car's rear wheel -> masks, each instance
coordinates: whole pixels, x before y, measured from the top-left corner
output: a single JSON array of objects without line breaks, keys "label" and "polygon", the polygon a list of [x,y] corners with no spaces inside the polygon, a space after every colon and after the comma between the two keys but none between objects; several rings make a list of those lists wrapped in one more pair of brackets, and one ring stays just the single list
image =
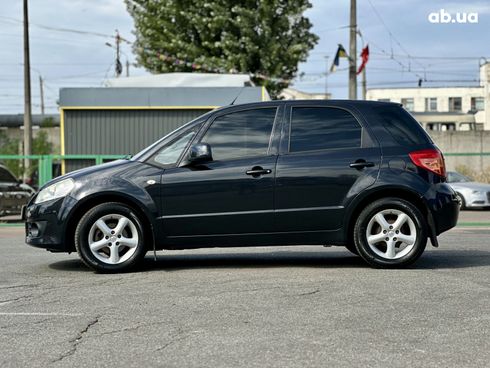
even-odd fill
[{"label": "car's rear wheel", "polygon": [[75,232],[75,246],[80,257],[87,266],[99,272],[119,272],[126,271],[134,267],[139,263],[146,253],[142,223],[137,214],[129,207],[120,203],[112,202],[98,205],[91,209],[80,219]]},{"label": "car's rear wheel", "polygon": [[406,266],[416,261],[424,251],[427,243],[427,225],[426,220],[418,208],[409,202],[398,198],[384,198],[376,201],[366,207],[359,215],[354,228],[354,236],[356,248],[362,258],[372,266],[384,268]]}]

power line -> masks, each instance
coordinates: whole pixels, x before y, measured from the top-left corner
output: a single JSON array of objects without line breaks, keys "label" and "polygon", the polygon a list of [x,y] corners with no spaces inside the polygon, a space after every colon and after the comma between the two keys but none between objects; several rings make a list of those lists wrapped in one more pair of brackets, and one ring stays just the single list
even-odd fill
[{"label": "power line", "polygon": [[[108,38],[108,37],[112,38],[116,37],[114,35],[106,34],[98,32],[89,31],[67,28],[53,27],[51,26],[30,22],[31,27],[32,25],[43,29],[60,32],[71,33],[81,34],[86,35],[90,35],[100,37]],[[0,19],[2,19],[21,24],[23,23],[23,21],[15,18],[3,16],[0,16]],[[129,41],[124,40],[128,43]]]}]

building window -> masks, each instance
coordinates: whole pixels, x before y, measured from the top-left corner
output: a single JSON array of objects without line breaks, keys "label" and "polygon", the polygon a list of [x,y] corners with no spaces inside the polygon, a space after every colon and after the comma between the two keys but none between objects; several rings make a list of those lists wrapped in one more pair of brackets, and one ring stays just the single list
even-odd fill
[{"label": "building window", "polygon": [[390,99],[388,98],[382,98],[377,100],[380,102],[390,102]]},{"label": "building window", "polygon": [[484,109],[484,98],[482,97],[472,97],[471,100],[471,110],[474,111],[483,111]]},{"label": "building window", "polygon": [[409,111],[414,111],[414,99],[412,98],[402,98],[401,101],[401,103],[406,110]]},{"label": "building window", "polygon": [[462,109],[462,98],[460,97],[449,97],[449,111],[452,112],[460,112]]},{"label": "building window", "polygon": [[425,111],[429,112],[432,111],[437,111],[437,98],[425,98]]}]

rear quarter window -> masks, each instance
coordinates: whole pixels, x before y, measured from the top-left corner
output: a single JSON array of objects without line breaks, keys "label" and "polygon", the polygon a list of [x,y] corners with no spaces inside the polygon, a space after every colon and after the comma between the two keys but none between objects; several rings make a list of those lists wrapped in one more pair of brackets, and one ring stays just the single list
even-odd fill
[{"label": "rear quarter window", "polygon": [[394,139],[398,143],[402,145],[417,145],[431,143],[429,136],[416,120],[404,109],[400,106],[387,106],[375,108],[373,109],[376,113],[379,122],[388,132]]}]

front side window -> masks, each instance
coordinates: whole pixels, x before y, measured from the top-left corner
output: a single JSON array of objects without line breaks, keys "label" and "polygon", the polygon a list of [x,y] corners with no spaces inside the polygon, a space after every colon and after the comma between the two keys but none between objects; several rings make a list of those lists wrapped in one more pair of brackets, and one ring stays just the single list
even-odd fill
[{"label": "front side window", "polygon": [[290,143],[290,152],[296,152],[329,149],[354,148],[359,148],[361,145],[361,136],[362,128],[352,114],[345,110],[336,108],[324,107],[294,107],[292,110],[291,120]]},{"label": "front side window", "polygon": [[186,147],[195,135],[198,129],[194,127],[194,129],[184,133],[178,137],[173,141],[163,147],[153,156],[153,160],[156,164],[163,165],[168,165],[175,164]]},{"label": "front side window", "polygon": [[275,118],[277,107],[272,108],[265,108],[241,111],[220,116],[215,119],[201,141],[210,145],[213,159],[218,161],[266,155],[268,151],[271,134]]}]

